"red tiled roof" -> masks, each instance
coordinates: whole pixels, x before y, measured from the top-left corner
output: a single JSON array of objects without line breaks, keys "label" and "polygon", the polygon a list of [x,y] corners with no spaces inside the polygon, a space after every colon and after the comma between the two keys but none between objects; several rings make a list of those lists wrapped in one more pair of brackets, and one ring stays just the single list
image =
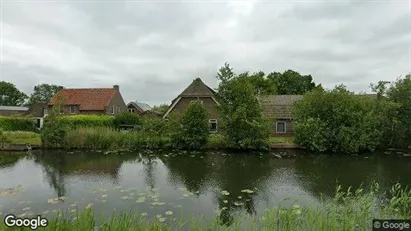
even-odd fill
[{"label": "red tiled roof", "polygon": [[104,110],[106,106],[108,106],[112,98],[116,94],[117,90],[110,88],[96,88],[92,89],[63,89],[59,90],[55,96],[51,99],[49,105],[53,105],[59,103],[59,100],[63,100],[64,105],[80,105],[79,110]]}]

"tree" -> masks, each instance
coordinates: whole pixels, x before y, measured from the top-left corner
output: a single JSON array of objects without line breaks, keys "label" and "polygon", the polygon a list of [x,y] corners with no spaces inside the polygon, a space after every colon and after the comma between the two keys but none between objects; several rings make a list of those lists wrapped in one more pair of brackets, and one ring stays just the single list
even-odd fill
[{"label": "tree", "polygon": [[25,93],[21,92],[16,88],[14,84],[8,82],[2,81],[0,83],[0,105],[5,106],[20,106],[24,105],[25,102],[28,97]]},{"label": "tree", "polygon": [[162,105],[154,106],[152,107],[151,111],[158,113],[162,115],[164,115],[168,109],[169,107],[169,105],[165,104],[160,104]]},{"label": "tree", "polygon": [[177,130],[172,134],[172,141],[177,148],[188,149],[198,149],[203,147],[206,145],[209,134],[209,131],[207,117],[207,112],[203,105],[199,102],[192,102],[188,107],[183,114],[182,118],[178,122]]},{"label": "tree", "polygon": [[47,102],[57,93],[60,88],[59,86],[55,85],[44,84],[40,84],[34,87],[34,91],[31,95],[27,104],[31,106],[39,102]]},{"label": "tree", "polygon": [[142,122],[139,116],[133,113],[126,112],[123,112],[116,114],[113,120],[113,124],[115,128],[120,128],[123,126],[133,126],[133,127],[142,125]]},{"label": "tree", "polygon": [[401,79],[397,79],[387,90],[387,95],[388,99],[398,105],[396,117],[396,122],[393,128],[394,134],[393,134],[395,142],[394,145],[400,147],[406,147],[411,144],[411,76],[410,74]]},{"label": "tree", "polygon": [[217,78],[220,82],[218,88],[219,108],[222,119],[221,117],[222,130],[227,139],[228,145],[231,148],[244,149],[268,149],[269,126],[267,126],[262,116],[262,110],[256,96],[257,94],[257,90],[248,78],[248,73],[244,73],[236,76],[227,62],[222,66],[217,74]]},{"label": "tree", "polygon": [[306,94],[302,100],[296,102],[294,109],[294,130],[296,134],[296,142],[313,151],[322,152],[351,153],[356,153],[364,151],[373,151],[380,146],[384,135],[386,122],[385,118],[387,111],[391,110],[392,105],[381,101],[378,110],[376,106],[376,99],[369,96],[356,95],[352,92],[347,91],[345,86],[341,85],[330,91],[325,91],[321,88],[317,88]]},{"label": "tree", "polygon": [[276,72],[270,73],[267,77],[267,79],[277,86],[277,93],[281,95],[301,95],[313,90],[316,86],[311,75],[302,75],[294,70],[288,70],[282,73]]}]

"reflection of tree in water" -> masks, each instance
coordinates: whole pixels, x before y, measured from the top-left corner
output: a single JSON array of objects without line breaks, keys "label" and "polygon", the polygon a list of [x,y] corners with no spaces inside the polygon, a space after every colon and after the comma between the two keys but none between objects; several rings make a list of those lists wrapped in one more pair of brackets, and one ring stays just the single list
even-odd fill
[{"label": "reflection of tree in water", "polygon": [[212,180],[213,176],[213,165],[212,161],[208,160],[208,155],[204,155],[204,153],[195,153],[196,157],[190,157],[190,154],[184,155],[178,155],[174,157],[166,157],[162,155],[158,157],[164,164],[168,168],[169,172],[170,181],[176,185],[181,182],[186,188],[189,192],[197,194],[201,193],[202,191],[206,189],[205,186]]},{"label": "reflection of tree in water", "polygon": [[[190,192],[201,192],[207,190],[207,186],[218,189],[215,193],[216,200],[220,211],[220,220],[223,225],[230,225],[233,221],[233,213],[237,212],[244,211],[251,215],[256,213],[254,198],[263,190],[263,186],[268,178],[271,176],[274,169],[271,162],[266,159],[270,157],[258,158],[255,156],[238,153],[227,155],[223,155],[223,153],[210,153],[195,153],[195,157],[190,157],[190,154],[173,157],[160,157],[164,163],[168,168],[170,176],[174,182],[182,182]],[[240,191],[247,189],[255,191],[251,194]],[[221,190],[227,190],[230,195],[222,195]]]},{"label": "reflection of tree in water", "polygon": [[155,166],[157,165],[156,158],[155,156],[151,155],[145,155],[142,160],[144,172],[145,172],[145,176],[144,181],[145,179],[145,184],[151,188],[155,188],[156,183],[155,182]]},{"label": "reflection of tree in water", "polygon": [[319,199],[321,195],[328,197],[333,197],[335,193],[335,189],[337,185],[341,185],[345,191],[350,185],[354,191],[362,185],[367,189],[374,180],[379,183],[381,189],[386,190],[399,180],[399,181],[409,185],[411,184],[411,179],[407,176],[411,175],[411,170],[409,165],[396,158],[384,156],[373,156],[369,157],[359,156],[316,156],[312,157],[298,157],[295,163],[295,170],[304,183],[306,190],[308,190]]},{"label": "reflection of tree in water", "polygon": [[84,153],[68,154],[64,151],[46,151],[34,154],[35,162],[41,164],[50,185],[55,190],[58,197],[64,196],[66,193],[64,178],[68,175],[90,175],[88,176],[98,175],[98,177],[107,176],[111,178],[115,183],[118,182],[118,174],[122,163],[136,157],[131,155],[104,155],[92,153]]}]

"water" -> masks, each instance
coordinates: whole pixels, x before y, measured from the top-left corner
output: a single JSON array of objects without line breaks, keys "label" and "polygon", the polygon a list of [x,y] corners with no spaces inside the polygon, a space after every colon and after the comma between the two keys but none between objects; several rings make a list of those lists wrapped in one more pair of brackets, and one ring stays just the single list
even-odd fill
[{"label": "water", "polygon": [[[20,153],[2,154],[0,165],[0,188],[3,192],[0,196],[0,211],[3,216],[10,213],[23,216],[31,216],[39,214],[51,216],[61,209],[74,213],[76,208],[82,209],[91,202],[101,220],[115,212],[123,211],[137,213],[143,216],[154,217],[158,215],[169,218],[179,217],[184,218],[203,215],[208,219],[214,219],[217,215],[216,210],[221,210],[220,219],[229,224],[238,213],[254,216],[263,214],[265,209],[281,205],[290,207],[296,199],[300,205],[316,205],[321,197],[333,197],[337,183],[345,187],[359,187],[363,182],[365,186],[376,180],[384,190],[398,182],[411,187],[411,157],[379,155],[357,156],[321,156],[298,152],[295,158],[278,159],[271,154],[256,154],[209,152],[204,153],[142,152],[104,155],[103,153],[54,151],[34,151],[30,154]],[[5,193],[6,188],[15,188]]]}]

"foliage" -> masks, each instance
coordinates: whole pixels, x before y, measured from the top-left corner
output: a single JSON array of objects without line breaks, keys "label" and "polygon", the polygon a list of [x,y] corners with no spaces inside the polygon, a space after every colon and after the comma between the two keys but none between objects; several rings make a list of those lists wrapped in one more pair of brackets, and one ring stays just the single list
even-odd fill
[{"label": "foliage", "polygon": [[0,145],[3,144],[10,143],[10,138],[9,140],[2,128],[0,128]]},{"label": "foliage", "polygon": [[392,128],[393,133],[392,136],[393,145],[399,147],[406,147],[411,144],[411,75],[407,75],[404,79],[399,79],[395,82],[388,88],[386,93],[389,100],[398,105],[398,107],[394,116],[395,118]]},{"label": "foliage", "polygon": [[0,99],[0,105],[5,106],[20,106],[24,105],[26,100],[29,97],[24,93],[19,91],[14,84],[8,82],[2,81],[0,81],[0,94],[1,92]]},{"label": "foliage", "polygon": [[273,72],[267,75],[267,79],[275,84],[277,88],[277,93],[280,95],[301,95],[311,91],[316,88],[316,86],[311,75],[302,75],[294,70],[288,70],[282,73],[277,72]]},{"label": "foliage", "polygon": [[112,116],[100,115],[73,115],[69,116],[57,116],[56,119],[58,122],[66,124],[68,128],[72,129],[82,127],[99,127],[103,126],[108,127],[112,127],[114,123],[114,117]]},{"label": "foliage", "polygon": [[180,148],[189,149],[197,149],[202,148],[206,144],[209,133],[208,123],[207,119],[208,117],[207,112],[203,105],[199,102],[192,102],[187,108],[184,113],[182,117],[178,122],[177,130],[173,133],[172,137],[172,141],[176,147]]},{"label": "foliage", "polygon": [[[220,225],[219,218],[210,220],[206,219],[202,216],[198,217],[193,217],[189,220],[173,217],[173,219],[160,216],[151,219],[140,215],[142,211],[134,211],[117,213],[113,213],[112,217],[104,220],[100,224],[96,218],[97,212],[91,205],[87,205],[83,210],[78,210],[74,213],[70,213],[63,210],[58,212],[55,217],[50,218],[47,226],[43,230],[64,230],[68,231],[85,230],[93,230],[97,228],[101,230],[219,230],[238,230],[242,229],[249,230],[278,230],[287,231],[310,230],[328,230],[332,231],[349,230],[369,230],[372,220],[378,217],[394,219],[411,219],[410,206],[411,190],[402,188],[400,184],[394,185],[388,197],[388,201],[384,203],[375,196],[380,192],[379,185],[376,184],[368,190],[363,188],[353,191],[349,188],[345,191],[339,186],[336,191],[335,197],[331,200],[327,200],[321,199],[318,206],[300,206],[296,200],[291,206],[284,206],[281,204],[277,207],[268,209],[261,215],[254,217],[250,217],[240,213],[236,216],[232,225],[228,227]],[[0,230],[8,230],[3,221],[0,225]]]},{"label": "foliage", "polygon": [[152,118],[143,118],[141,124],[135,128],[135,130],[142,133],[147,134],[147,136],[170,136],[170,135],[174,130],[175,132],[175,127],[177,126],[176,121],[172,119],[167,120]]},{"label": "foliage", "polygon": [[377,100],[369,96],[354,95],[353,93],[346,90],[345,86],[337,86],[333,91],[325,91],[321,89],[317,89],[305,95],[303,99],[297,102],[294,107],[294,130],[296,134],[296,142],[312,151],[323,152],[327,151],[343,153],[356,153],[364,151],[373,151],[379,146],[384,136],[385,113],[395,106],[381,101],[378,109],[375,107]]},{"label": "foliage", "polygon": [[162,115],[165,114],[169,107],[169,105],[165,104],[160,104],[162,105],[154,106],[152,107],[151,111],[158,113]]},{"label": "foliage", "polygon": [[116,130],[112,128],[104,127],[90,127],[86,128],[79,128],[68,131],[64,137],[63,148],[76,149],[110,150],[119,150],[123,149],[132,150],[147,148],[157,149],[160,148],[166,148],[170,146],[170,138],[166,136],[152,136],[142,132],[124,132]]},{"label": "foliage", "polygon": [[40,102],[49,102],[49,101],[58,91],[60,87],[56,85],[42,84],[38,84],[40,85],[34,86],[34,91],[31,95],[28,102],[28,105],[32,106],[33,105]]},{"label": "foliage", "polygon": [[223,135],[219,134],[210,134],[208,140],[206,147],[209,148],[216,149],[227,148],[227,143],[226,139]]},{"label": "foliage", "polygon": [[113,123],[114,127],[118,128],[125,125],[133,126],[137,126],[142,124],[141,120],[137,114],[126,112],[122,112],[114,116]]},{"label": "foliage", "polygon": [[11,116],[0,116],[0,128],[1,128],[6,131],[34,131],[35,127],[34,121],[33,118],[28,117],[16,116],[17,117]]},{"label": "foliage", "polygon": [[268,125],[262,116],[262,110],[256,96],[256,90],[250,82],[247,74],[241,74],[237,77],[231,68],[227,62],[219,71],[216,78],[220,81],[218,88],[218,95],[220,104],[219,109],[222,117],[221,121],[223,133],[227,139],[227,144],[229,148],[246,149],[268,149],[269,126]]},{"label": "foliage", "polygon": [[41,137],[39,133],[23,131],[17,131],[9,132],[11,131],[7,132],[4,132],[4,134],[12,144],[25,144],[36,145],[40,146],[41,144]]},{"label": "foliage", "polygon": [[55,117],[50,115],[50,116],[46,117],[44,121],[43,130],[42,128],[41,135],[42,145],[45,147],[58,148],[63,146],[63,140],[69,128],[68,124],[61,120],[60,120],[58,116]]}]

